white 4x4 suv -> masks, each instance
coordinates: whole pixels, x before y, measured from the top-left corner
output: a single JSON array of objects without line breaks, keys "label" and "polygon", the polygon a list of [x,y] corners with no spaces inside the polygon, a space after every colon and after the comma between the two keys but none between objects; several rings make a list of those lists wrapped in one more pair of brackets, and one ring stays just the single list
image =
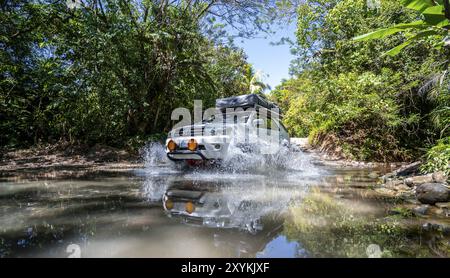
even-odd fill
[{"label": "white 4x4 suv", "polygon": [[230,150],[235,146],[244,152],[256,152],[262,154],[275,154],[284,146],[289,146],[289,136],[285,128],[281,122],[280,110],[277,106],[258,95],[253,94],[216,100],[216,107],[213,114],[209,117],[201,122],[176,128],[170,131],[166,143],[166,150],[168,158],[174,161],[183,161],[192,162],[206,160],[221,160],[226,158],[230,154]]}]

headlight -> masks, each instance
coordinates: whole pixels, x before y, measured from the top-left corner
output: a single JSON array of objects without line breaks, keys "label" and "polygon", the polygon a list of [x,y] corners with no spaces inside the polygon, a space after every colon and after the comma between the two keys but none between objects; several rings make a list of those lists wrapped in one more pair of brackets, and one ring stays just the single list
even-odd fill
[{"label": "headlight", "polygon": [[174,203],[169,199],[168,198],[165,202],[165,204],[164,204],[166,209],[170,210],[174,207]]},{"label": "headlight", "polygon": [[195,210],[195,205],[191,202],[187,202],[185,205],[185,211],[190,214],[192,214]]},{"label": "headlight", "polygon": [[197,149],[198,145],[196,140],[194,139],[190,139],[188,142],[187,146],[190,151],[195,151]]},{"label": "headlight", "polygon": [[175,150],[177,146],[175,142],[173,140],[169,140],[168,144],[167,142],[167,147],[171,152]]}]

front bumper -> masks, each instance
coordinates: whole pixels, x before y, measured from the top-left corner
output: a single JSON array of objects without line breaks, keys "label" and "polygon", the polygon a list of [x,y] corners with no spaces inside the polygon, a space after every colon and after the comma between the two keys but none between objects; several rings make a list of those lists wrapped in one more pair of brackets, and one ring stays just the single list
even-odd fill
[{"label": "front bumper", "polygon": [[196,151],[182,150],[178,150],[180,151],[167,152],[167,155],[169,159],[174,161],[183,160],[205,160],[209,159],[207,158],[199,151]]},{"label": "front bumper", "polygon": [[[212,137],[208,137],[194,138],[198,144],[198,149],[195,151],[191,151],[186,148],[177,147],[177,149],[173,151],[170,151],[166,148],[167,157],[171,160],[175,161],[186,160],[220,160],[225,158],[229,145],[223,137]],[[178,138],[169,138],[166,142],[166,147],[169,140],[173,140],[178,146],[182,146],[181,142],[186,142],[193,137],[180,137]]]}]

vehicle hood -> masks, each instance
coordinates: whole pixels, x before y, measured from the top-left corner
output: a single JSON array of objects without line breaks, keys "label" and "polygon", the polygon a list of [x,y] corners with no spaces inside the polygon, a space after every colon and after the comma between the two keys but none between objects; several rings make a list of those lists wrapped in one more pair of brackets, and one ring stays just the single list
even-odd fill
[{"label": "vehicle hood", "polygon": [[[190,136],[194,135],[194,131],[197,136],[205,136],[224,135],[225,132],[228,134],[231,131],[236,128],[246,126],[242,123],[238,124],[233,124],[211,123],[202,123],[200,124],[194,124],[181,127],[173,129],[169,132],[169,137],[182,136]],[[182,134],[184,130],[184,135]],[[223,133],[224,129],[226,130]]]}]

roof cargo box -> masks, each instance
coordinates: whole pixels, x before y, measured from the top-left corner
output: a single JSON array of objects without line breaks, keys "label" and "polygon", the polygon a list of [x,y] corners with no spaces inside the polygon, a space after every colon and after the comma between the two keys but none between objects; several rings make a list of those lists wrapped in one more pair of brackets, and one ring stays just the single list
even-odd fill
[{"label": "roof cargo box", "polygon": [[275,108],[280,109],[277,105],[256,94],[247,94],[249,95],[244,95],[233,97],[218,99],[216,101],[216,108],[222,109],[229,108],[233,108],[242,107],[244,108],[253,107],[257,108],[259,106],[264,108],[269,109]]}]

